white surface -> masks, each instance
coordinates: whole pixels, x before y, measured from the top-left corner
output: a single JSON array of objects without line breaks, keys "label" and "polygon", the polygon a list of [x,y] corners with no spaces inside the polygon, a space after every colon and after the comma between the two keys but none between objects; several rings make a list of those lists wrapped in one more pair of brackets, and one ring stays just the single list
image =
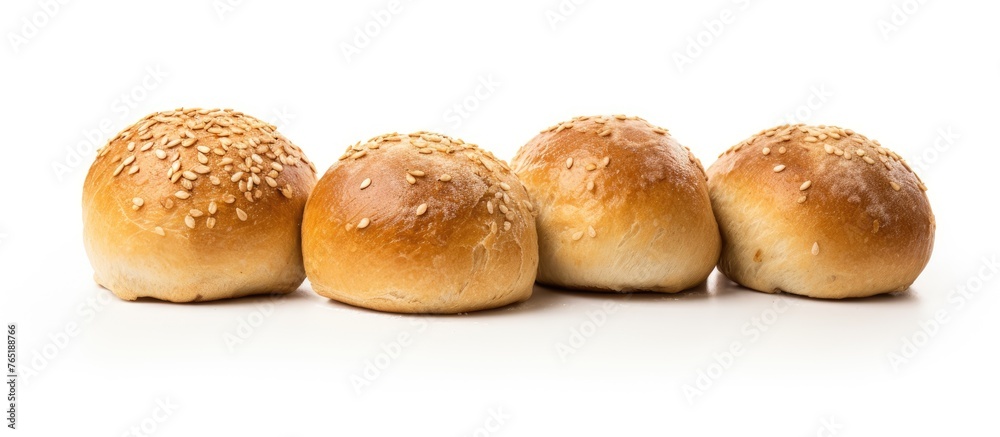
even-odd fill
[{"label": "white surface", "polygon": [[[157,435],[709,435],[730,434],[801,435],[996,435],[998,281],[989,279],[961,308],[950,293],[976,278],[984,259],[998,253],[996,174],[1000,29],[994,23],[1000,7],[991,2],[925,2],[885,39],[878,28],[904,0],[840,1],[582,2],[553,28],[545,16],[559,2],[404,2],[386,27],[348,63],[341,49],[386,1],[364,1],[316,10],[315,2],[242,1],[220,18],[216,2],[68,2],[16,52],[9,41],[41,7],[34,1],[7,1],[0,4],[0,25],[9,43],[0,52],[0,117],[5,125],[0,255],[3,289],[0,322],[18,322],[21,373],[18,433],[25,435],[120,435],[143,423]],[[784,297],[791,305],[757,338],[746,325],[783,298],[739,289],[715,272],[704,290],[678,295],[605,296],[538,289],[528,303],[494,311],[451,317],[415,317],[375,313],[326,301],[307,287],[269,307],[267,297],[190,305],[119,301],[94,285],[81,242],[80,193],[91,151],[80,161],[66,155],[104,122],[112,134],[149,112],[183,106],[232,107],[273,121],[324,170],[347,145],[387,131],[431,128],[481,144],[507,159],[540,129],[578,114],[637,114],[666,127],[708,165],[719,152],[811,102],[805,122],[842,125],[871,136],[910,159],[927,183],[938,224],[936,251],[926,271],[906,295],[840,302]],[[401,333],[409,333],[411,341],[359,396],[350,380]],[[745,350],[694,404],[682,392],[735,341]],[[691,64],[679,72],[672,57],[726,10],[734,17]],[[949,319],[907,363],[895,370],[888,359],[938,311],[945,311]],[[556,349],[607,303],[606,322],[564,361]],[[446,112],[491,79],[498,84],[458,126]],[[141,86],[148,68],[167,74],[130,107],[119,96]],[[242,343],[228,349],[225,334],[237,335],[242,320],[258,325]],[[489,420],[491,408],[509,416],[498,429]],[[942,129],[959,135],[955,140],[935,144]],[[38,370],[35,356],[47,351],[56,353]],[[176,406],[169,415],[157,409],[157,399]],[[76,335],[59,341],[69,323]]]}]

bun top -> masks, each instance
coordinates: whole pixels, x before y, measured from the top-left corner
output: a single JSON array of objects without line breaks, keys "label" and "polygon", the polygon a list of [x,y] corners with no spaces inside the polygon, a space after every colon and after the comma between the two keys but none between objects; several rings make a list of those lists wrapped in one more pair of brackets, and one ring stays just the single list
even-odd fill
[{"label": "bun top", "polygon": [[[582,116],[547,128],[521,148],[512,162],[518,175],[534,189],[539,201],[555,196],[548,189],[580,196],[592,200],[605,207],[637,205],[646,201],[678,201],[676,207],[685,207],[692,195],[699,196],[698,191],[704,191],[705,172],[700,162],[689,150],[671,137],[668,130],[654,125],[639,117],[616,115],[612,116]],[[665,183],[673,187],[655,194],[648,189]]]},{"label": "bun top", "polygon": [[865,244],[873,252],[886,256],[899,256],[894,251],[902,247],[918,247],[917,253],[930,252],[935,224],[926,193],[927,188],[901,157],[879,143],[851,130],[833,126],[810,126],[798,124],[780,126],[762,131],[727,150],[709,170],[710,184],[714,199],[717,190],[728,190],[727,196],[747,196],[755,201],[765,199],[794,222],[828,235],[831,241],[842,242],[845,246]]},{"label": "bun top", "polygon": [[[186,232],[197,229],[235,230],[270,220],[277,209],[297,204],[298,214],[315,180],[315,168],[301,150],[276,131],[274,126],[248,115],[229,109],[182,109],[153,113],[125,129],[101,149],[87,176],[84,191],[84,204],[107,208],[118,208],[129,213],[127,218],[161,236],[172,230]],[[282,217],[296,214],[292,213],[275,215]]]},{"label": "bun top", "polygon": [[[326,172],[310,201],[309,211],[314,205],[330,213],[328,218],[348,231],[367,231],[370,239],[382,235],[395,241],[413,240],[412,243],[446,246],[455,233],[465,234],[460,224],[471,222],[471,226],[492,233],[512,233],[514,237],[533,230],[533,207],[525,190],[505,162],[471,143],[430,132],[416,132],[408,134],[393,133],[379,136],[351,145],[335,164]],[[398,233],[397,229],[408,229],[406,233]]]}]

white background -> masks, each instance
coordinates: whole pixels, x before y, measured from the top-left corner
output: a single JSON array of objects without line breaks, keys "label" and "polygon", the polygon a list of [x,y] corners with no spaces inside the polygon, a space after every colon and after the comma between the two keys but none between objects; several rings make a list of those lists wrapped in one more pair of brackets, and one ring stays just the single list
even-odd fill
[{"label": "white background", "polygon": [[[998,304],[995,259],[998,247],[996,166],[1000,29],[996,2],[895,0],[642,2],[634,1],[404,1],[390,14],[387,1],[336,2],[336,7],[303,1],[68,2],[2,1],[0,29],[5,34],[0,77],[4,192],[0,219],[1,323],[18,322],[20,368],[18,434],[33,435],[143,435],[721,435],[997,435]],[[274,123],[324,170],[347,145],[385,132],[433,129],[480,144],[507,160],[541,128],[580,114],[635,114],[666,127],[709,166],[718,153],[761,129],[789,120],[844,126],[862,132],[907,157],[926,181],[939,228],[933,260],[907,294],[840,302],[761,294],[734,286],[716,272],[702,288],[682,295],[609,296],[537,288],[530,302],[498,310],[451,317],[398,316],[358,309],[319,298],[306,283],[294,294],[274,302],[266,297],[187,305],[121,301],[94,285],[81,240],[80,189],[94,146],[148,113],[182,106],[233,107]],[[371,362],[384,368],[359,392],[352,383]],[[685,385],[706,388],[689,403]],[[743,349],[731,360],[726,352],[734,342]],[[358,51],[345,57],[345,43]]]}]

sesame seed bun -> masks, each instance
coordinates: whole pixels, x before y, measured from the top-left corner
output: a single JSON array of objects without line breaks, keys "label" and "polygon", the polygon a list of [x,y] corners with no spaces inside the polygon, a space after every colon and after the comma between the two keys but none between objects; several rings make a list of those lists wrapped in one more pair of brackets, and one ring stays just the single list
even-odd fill
[{"label": "sesame seed bun", "polygon": [[923,183],[900,157],[878,143],[850,130],[832,126],[785,125],[763,131],[729,149],[709,169],[711,199],[722,231],[724,244],[719,269],[729,278],[746,287],[765,292],[786,292],[820,298],[862,297],[907,289],[927,264],[933,247],[935,223]]},{"label": "sesame seed bun", "polygon": [[89,171],[83,189],[84,244],[95,273],[95,281],[126,301],[146,297],[176,302],[204,301],[265,293],[287,293],[295,290],[304,280],[300,246],[300,225],[305,202],[316,180],[314,167],[301,150],[275,131],[275,127],[250,116],[227,109],[182,109],[151,114],[123,131],[101,148]]},{"label": "sesame seed bun", "polygon": [[530,298],[538,260],[534,215],[526,191],[504,162],[474,145],[432,133],[419,132],[407,135],[387,134],[350,147],[322,178],[307,202],[303,227],[303,248],[306,272],[316,293],[348,304],[383,311],[407,313],[455,313],[494,308]]},{"label": "sesame seed bun", "polygon": [[516,173],[528,189],[539,209],[537,221],[540,247],[539,282],[556,286],[601,291],[641,291],[676,292],[696,286],[708,277],[719,257],[720,236],[710,205],[704,170],[689,150],[676,142],[666,130],[652,125],[640,118],[619,116],[581,117],[548,128],[522,147],[512,162]]}]

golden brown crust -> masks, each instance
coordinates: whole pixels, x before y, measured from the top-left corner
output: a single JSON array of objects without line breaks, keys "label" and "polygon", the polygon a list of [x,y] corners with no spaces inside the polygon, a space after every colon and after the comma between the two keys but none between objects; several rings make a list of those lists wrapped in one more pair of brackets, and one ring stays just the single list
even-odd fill
[{"label": "golden brown crust", "polygon": [[729,149],[709,170],[712,200],[723,235],[723,253],[718,267],[728,277],[747,287],[768,292],[781,291],[823,298],[861,297],[906,289],[928,262],[933,247],[934,217],[924,191],[926,187],[899,156],[878,143],[850,130],[832,126],[785,125],[763,131]]},{"label": "golden brown crust", "polygon": [[275,127],[250,116],[231,110],[190,108],[151,114],[124,130],[100,150],[85,180],[83,202],[85,245],[95,271],[95,280],[126,301],[146,296],[176,302],[219,299],[253,294],[291,292],[304,280],[299,241],[299,228],[306,198],[315,182],[315,170],[301,150],[275,131]]},{"label": "golden brown crust", "polygon": [[537,262],[537,243],[532,208],[527,193],[505,163],[472,144],[431,133],[419,132],[407,135],[387,134],[350,147],[321,179],[307,204],[303,228],[303,245],[306,270],[315,291],[324,296],[353,305],[384,311],[415,313],[456,313],[497,307],[530,298]]},{"label": "golden brown crust", "polygon": [[613,291],[640,290],[674,292],[692,287],[705,280],[718,260],[719,234],[710,206],[704,172],[699,162],[688,149],[678,144],[665,129],[652,125],[639,117],[616,116],[579,117],[546,129],[520,149],[512,162],[516,172],[531,194],[540,211],[538,219],[540,253],[539,282],[565,287]]}]

